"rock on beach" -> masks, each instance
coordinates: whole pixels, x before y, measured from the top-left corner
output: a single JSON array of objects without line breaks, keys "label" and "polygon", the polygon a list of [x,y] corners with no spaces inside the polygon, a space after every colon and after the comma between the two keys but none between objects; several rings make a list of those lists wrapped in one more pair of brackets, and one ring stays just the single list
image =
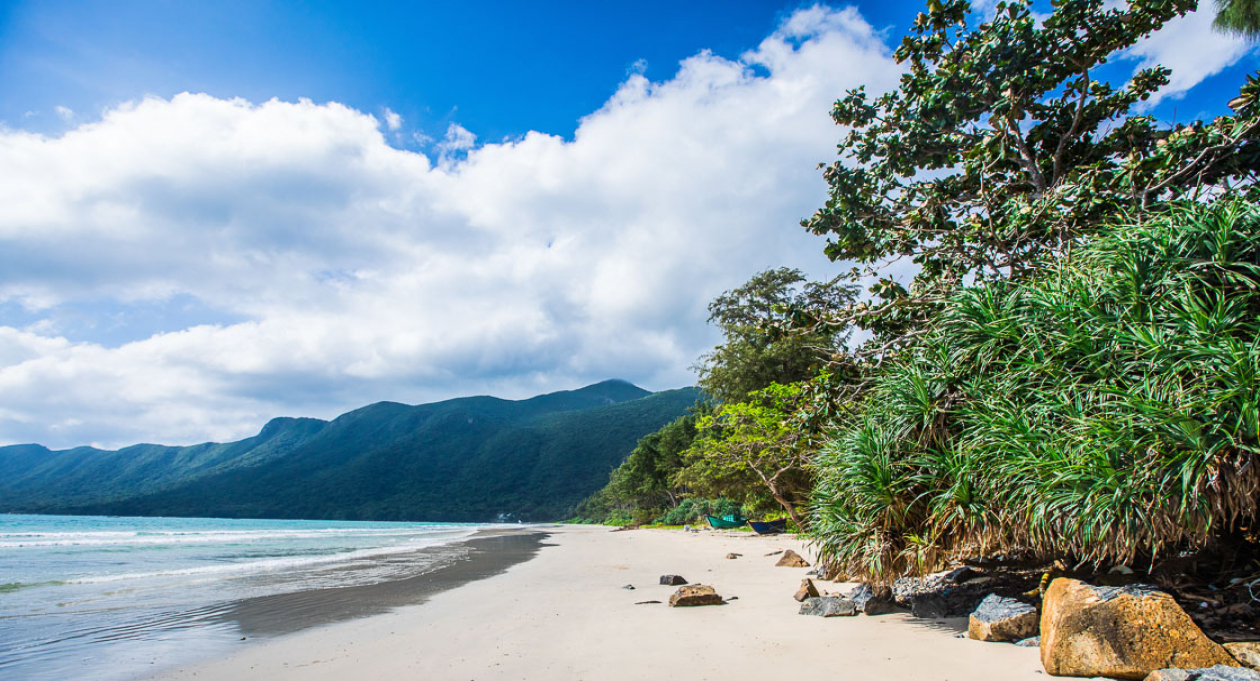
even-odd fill
[{"label": "rock on beach", "polygon": [[1036,635],[1039,627],[1039,617],[1035,607],[1017,600],[990,593],[970,616],[969,621],[968,634],[971,639],[982,641],[1019,641]]},{"label": "rock on beach", "polygon": [[799,614],[804,615],[811,615],[823,617],[848,616],[853,616],[857,614],[857,608],[853,601],[842,596],[807,597],[802,603]]},{"label": "rock on beach", "polygon": [[714,605],[721,605],[723,601],[722,597],[716,593],[715,589],[709,585],[696,585],[682,586],[670,597],[668,605],[672,607],[684,607]]}]

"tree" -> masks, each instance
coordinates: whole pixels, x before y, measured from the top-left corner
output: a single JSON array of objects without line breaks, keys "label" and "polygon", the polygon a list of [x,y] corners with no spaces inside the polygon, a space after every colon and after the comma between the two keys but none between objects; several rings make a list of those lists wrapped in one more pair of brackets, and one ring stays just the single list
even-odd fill
[{"label": "tree", "polygon": [[1256,0],[1216,0],[1217,16],[1214,21],[1214,27],[1219,31],[1253,37],[1260,36],[1260,3]]},{"label": "tree", "polygon": [[833,107],[833,120],[851,130],[839,145],[841,159],[824,169],[830,198],[803,226],[829,238],[825,251],[834,260],[854,260],[853,280],[870,275],[890,260],[910,257],[920,270],[909,288],[885,278],[872,288],[875,298],[834,315],[806,310],[797,323],[855,324],[875,331],[880,351],[905,345],[948,295],[971,280],[1020,279],[1037,266],[1063,254],[1107,219],[1123,213],[1139,217],[1176,198],[1208,199],[1223,188],[1254,188],[1260,155],[1257,139],[1260,83],[1250,78],[1232,105],[1238,115],[1168,127],[1133,110],[1169,81],[1167,68],[1146,68],[1119,88],[1096,78],[1098,70],[1112,55],[1195,7],[1198,0],[1134,0],[1109,10],[1104,0],[1061,0],[1043,21],[1035,17],[1027,0],[999,3],[994,19],[971,29],[967,0],[931,0],[894,56],[909,67],[897,90],[870,100],[863,87],[849,92]]},{"label": "tree", "polygon": [[786,310],[800,308],[835,310],[853,303],[856,288],[832,283],[809,283],[798,269],[780,268],[760,272],[743,285],[720,295],[709,305],[710,321],[722,330],[724,342],[701,359],[695,368],[699,374],[699,385],[711,398],[721,402],[743,401],[750,393],[775,383],[789,383],[809,379],[818,373],[826,357],[842,346],[847,336],[827,329],[793,334],[776,334],[769,328],[775,321],[781,321]]},{"label": "tree", "polygon": [[805,528],[805,520],[799,509],[806,499],[812,482],[807,466],[814,449],[813,433],[802,425],[801,415],[803,390],[801,384],[785,385],[775,383],[749,395],[746,401],[724,403],[714,412],[701,418],[696,425],[699,435],[686,454],[688,465],[678,474],[678,480],[699,491],[736,496],[733,492],[749,489],[749,477],[764,488],[800,528]]}]

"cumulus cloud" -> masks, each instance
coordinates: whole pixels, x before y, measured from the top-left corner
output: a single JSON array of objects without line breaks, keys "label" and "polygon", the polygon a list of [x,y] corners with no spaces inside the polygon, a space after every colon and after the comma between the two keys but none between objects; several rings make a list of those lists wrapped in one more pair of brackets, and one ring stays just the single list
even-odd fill
[{"label": "cumulus cloud", "polygon": [[387,127],[391,131],[397,131],[402,127],[403,121],[402,116],[388,108],[384,108],[384,116]]},{"label": "cumulus cloud", "polygon": [[1256,47],[1255,43],[1243,37],[1215,32],[1212,27],[1215,11],[1213,0],[1200,0],[1199,9],[1169,22],[1160,30],[1140,41],[1127,51],[1125,56],[1138,61],[1136,70],[1161,65],[1171,69],[1170,83],[1143,105],[1150,108],[1166,97],[1179,97],[1207,78],[1233,65]]},{"label": "cumulus cloud", "polygon": [[[705,323],[707,302],[766,266],[798,266],[819,277],[832,273],[819,241],[795,225],[826,196],[815,164],[832,159],[839,132],[826,115],[843,89],[865,83],[876,92],[894,85],[899,72],[886,47],[856,11],[813,8],[795,13],[759,45],[733,61],[703,52],[682,62],[673,78],[658,83],[632,72],[603,106],[583,119],[572,140],[536,133],[502,143],[477,145],[474,133],[453,122],[436,148],[439,160],[389,145],[375,117],[335,103],[227,100],[193,93],[131,102],[57,137],[0,130],[0,300],[36,320],[0,327],[0,441],[116,445],[142,441],[182,443],[243,437],[277,415],[329,416],[380,399],[416,402],[482,392],[515,398],[619,376],[656,390],[692,383],[688,366],[717,339]],[[215,315],[112,344],[61,322],[70,307],[89,315],[94,301],[109,301],[110,314],[179,297]]]}]

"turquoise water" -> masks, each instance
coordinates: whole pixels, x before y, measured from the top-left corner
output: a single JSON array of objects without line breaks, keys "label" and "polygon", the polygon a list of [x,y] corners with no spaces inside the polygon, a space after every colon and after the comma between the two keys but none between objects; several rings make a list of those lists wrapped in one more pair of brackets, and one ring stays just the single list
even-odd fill
[{"label": "turquoise water", "polygon": [[332,587],[355,586],[399,580],[425,572],[452,554],[441,549],[470,536],[481,526],[467,524],[0,515],[0,678],[33,681],[76,678],[126,679],[187,660],[223,652],[243,638],[240,623],[232,618],[232,604],[244,599]]}]

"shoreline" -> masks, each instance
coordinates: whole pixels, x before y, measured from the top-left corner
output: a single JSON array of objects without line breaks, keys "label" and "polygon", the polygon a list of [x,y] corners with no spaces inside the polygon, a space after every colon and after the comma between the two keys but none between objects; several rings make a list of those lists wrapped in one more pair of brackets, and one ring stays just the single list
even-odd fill
[{"label": "shoreline", "polygon": [[[845,671],[855,677],[990,681],[1045,679],[1036,649],[955,638],[966,629],[966,619],[922,620],[903,614],[824,619],[797,615],[799,605],[791,598],[807,569],[775,567],[774,551],[792,549],[812,560],[812,554],[795,537],[643,530],[616,532],[601,526],[561,526],[543,529],[532,557],[481,578],[430,594],[421,604],[404,604],[380,614],[328,624],[243,645],[228,657],[175,666],[141,678],[173,681],[200,678],[267,679],[343,679],[405,677],[433,679],[576,679],[620,681],[659,675],[719,679],[754,679]],[[723,606],[672,609],[664,604],[675,589],[657,584],[662,574],[680,574],[692,582],[712,585],[728,602]],[[817,581],[820,589],[839,593],[850,586]]]}]

